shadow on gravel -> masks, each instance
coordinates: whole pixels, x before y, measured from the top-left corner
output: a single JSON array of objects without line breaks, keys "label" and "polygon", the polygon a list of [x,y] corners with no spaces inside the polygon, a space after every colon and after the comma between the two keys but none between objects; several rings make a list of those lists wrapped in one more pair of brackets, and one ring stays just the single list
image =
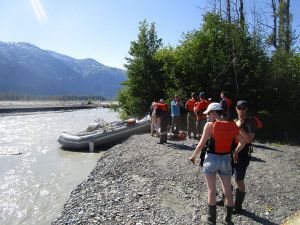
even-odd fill
[{"label": "shadow on gravel", "polygon": [[277,225],[277,224],[272,222],[265,218],[261,218],[263,217],[258,216],[254,213],[246,210],[243,210],[243,216],[245,216],[260,224],[267,225]]},{"label": "shadow on gravel", "polygon": [[192,151],[196,148],[194,147],[183,144],[171,143],[169,141],[167,145],[172,148],[182,150]]},{"label": "shadow on gravel", "polygon": [[252,156],[251,157],[251,161],[260,162],[267,162],[259,158]]},{"label": "shadow on gravel", "polygon": [[278,151],[282,152],[283,151],[273,148],[263,145],[256,144],[252,144],[253,146],[254,147],[259,149],[268,150]]}]

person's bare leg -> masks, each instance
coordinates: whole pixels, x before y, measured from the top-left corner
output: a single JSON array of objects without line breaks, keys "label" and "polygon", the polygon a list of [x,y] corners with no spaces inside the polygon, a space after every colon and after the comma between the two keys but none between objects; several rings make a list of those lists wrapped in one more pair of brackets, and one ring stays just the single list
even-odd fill
[{"label": "person's bare leg", "polygon": [[220,176],[221,182],[222,187],[224,195],[225,195],[225,205],[229,206],[233,206],[234,204],[233,200],[233,196],[231,186],[231,176]]},{"label": "person's bare leg", "polygon": [[207,175],[205,176],[208,192],[208,204],[211,205],[216,205],[216,175]]}]

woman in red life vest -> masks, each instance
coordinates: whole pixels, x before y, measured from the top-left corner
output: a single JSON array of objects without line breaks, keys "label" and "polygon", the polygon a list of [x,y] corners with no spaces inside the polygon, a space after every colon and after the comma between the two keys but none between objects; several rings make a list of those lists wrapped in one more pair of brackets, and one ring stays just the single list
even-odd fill
[{"label": "woman in red life vest", "polygon": [[238,154],[242,150],[245,145],[245,142],[240,133],[239,127],[232,121],[224,121],[222,118],[223,110],[221,104],[217,103],[211,103],[203,114],[209,114],[209,119],[213,122],[207,122],[205,126],[200,140],[190,160],[193,163],[195,163],[196,157],[208,142],[207,148],[208,147],[203,166],[203,174],[204,172],[208,191],[208,210],[207,217],[204,219],[207,224],[216,224],[216,175],[218,174],[221,180],[223,191],[225,195],[225,215],[224,220],[225,224],[232,224],[231,220],[234,203],[231,188],[231,180],[232,172],[231,159],[232,161],[231,152],[231,147],[235,137],[239,142],[235,150],[234,154]]}]

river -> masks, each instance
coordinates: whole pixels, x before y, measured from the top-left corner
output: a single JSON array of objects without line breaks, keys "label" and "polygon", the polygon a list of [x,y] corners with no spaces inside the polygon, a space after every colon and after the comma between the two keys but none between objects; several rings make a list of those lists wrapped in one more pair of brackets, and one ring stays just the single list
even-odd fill
[{"label": "river", "polygon": [[67,131],[76,132],[84,130],[88,125],[97,119],[101,118],[108,122],[117,120],[117,114],[105,108],[96,108],[98,109],[81,110],[65,112],[43,112],[27,114],[4,114],[0,115],[0,196],[0,225],[49,225],[59,214],[63,208],[63,205],[69,197],[72,190],[87,177],[95,166],[98,159],[103,155],[104,151],[96,153],[69,151],[62,150],[57,141],[58,135],[63,131]]}]

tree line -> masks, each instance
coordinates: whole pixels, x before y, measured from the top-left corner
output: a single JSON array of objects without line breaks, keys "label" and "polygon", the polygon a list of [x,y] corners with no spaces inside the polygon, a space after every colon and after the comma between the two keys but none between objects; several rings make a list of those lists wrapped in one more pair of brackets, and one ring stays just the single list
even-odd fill
[{"label": "tree line", "polygon": [[68,95],[62,95],[44,96],[40,96],[30,95],[22,93],[8,92],[4,92],[6,93],[0,93],[0,101],[5,101],[3,100],[10,101],[57,101],[92,101],[90,100],[96,101],[96,100],[100,101],[104,101],[106,100],[104,97],[100,96],[88,96]]},{"label": "tree line", "polygon": [[120,112],[123,117],[141,117],[147,113],[152,102],[161,98],[171,100],[176,94],[186,99],[190,97],[191,92],[198,92],[203,91],[215,101],[219,101],[219,93],[224,90],[228,92],[233,100],[245,99],[251,102],[253,108],[262,113],[271,120],[275,120],[274,115],[279,115],[281,120],[277,128],[284,131],[291,128],[281,122],[286,119],[281,113],[292,116],[294,127],[297,119],[293,116],[300,111],[300,60],[299,47],[292,48],[296,37],[291,28],[290,2],[285,0],[271,1],[273,12],[274,21],[271,32],[267,32],[263,22],[257,19],[254,27],[246,21],[244,14],[243,0],[235,1],[234,6],[232,1],[226,0],[225,6],[221,6],[221,1],[215,0],[214,8],[203,16],[203,24],[200,28],[188,32],[183,35],[178,46],[163,46],[162,39],[158,37],[154,23],[149,24],[146,20],[140,22],[137,40],[131,42],[129,51],[130,57],[126,58],[127,62],[125,66],[129,79],[123,83],[123,87],[116,98],[120,104]]}]

